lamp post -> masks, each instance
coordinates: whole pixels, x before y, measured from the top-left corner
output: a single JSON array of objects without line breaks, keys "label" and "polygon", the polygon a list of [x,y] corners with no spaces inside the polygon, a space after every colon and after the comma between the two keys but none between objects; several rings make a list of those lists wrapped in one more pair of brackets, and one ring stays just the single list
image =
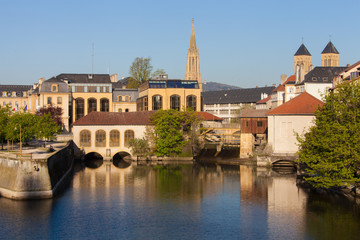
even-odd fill
[{"label": "lamp post", "polygon": [[[20,160],[22,156],[22,145],[21,130],[21,124],[19,124],[20,128],[19,126],[20,132]],[[16,124],[15,129],[16,130],[17,129],[16,125],[17,126]]]}]

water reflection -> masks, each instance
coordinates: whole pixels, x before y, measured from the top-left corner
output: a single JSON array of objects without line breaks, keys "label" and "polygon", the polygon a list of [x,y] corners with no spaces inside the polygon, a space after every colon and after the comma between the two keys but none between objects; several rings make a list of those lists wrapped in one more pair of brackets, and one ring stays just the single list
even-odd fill
[{"label": "water reflection", "polygon": [[[137,164],[120,160],[112,162],[87,162],[76,166],[74,178],[70,188],[61,196],[55,200],[22,202],[0,198],[0,236],[10,236],[10,238],[105,238],[126,239],[151,238],[162,239],[177,238],[184,239],[195,238],[230,239],[228,238],[269,239],[344,239],[360,234],[359,210],[357,205],[338,197],[325,197],[297,187],[295,173],[278,173],[265,168],[258,168],[251,166],[231,166],[215,164],[171,164],[165,163],[157,165],[151,163]],[[29,231],[33,234],[29,237],[24,233]],[[88,229],[80,232],[79,229]]]}]

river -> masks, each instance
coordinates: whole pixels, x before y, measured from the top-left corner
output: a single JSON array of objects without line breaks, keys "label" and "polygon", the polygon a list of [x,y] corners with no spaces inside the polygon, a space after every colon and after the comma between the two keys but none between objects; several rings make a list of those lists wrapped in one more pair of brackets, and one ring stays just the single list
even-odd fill
[{"label": "river", "polygon": [[360,208],[358,204],[336,195],[319,195],[296,186],[296,177],[294,173],[279,173],[267,169],[242,165],[238,166],[187,164],[142,165],[121,163],[107,164],[99,162],[85,165],[76,165],[73,180],[65,191],[55,199],[27,201],[17,201],[0,198],[0,239],[357,239],[360,235]]}]

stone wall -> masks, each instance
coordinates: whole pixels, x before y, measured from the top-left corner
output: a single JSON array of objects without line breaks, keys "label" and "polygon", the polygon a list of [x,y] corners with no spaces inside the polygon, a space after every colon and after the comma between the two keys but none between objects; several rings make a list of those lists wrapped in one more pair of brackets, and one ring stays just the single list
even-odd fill
[{"label": "stone wall", "polygon": [[0,196],[15,199],[28,199],[51,198],[71,177],[73,165],[73,142],[71,141],[61,150],[48,155],[46,158],[42,159],[17,158],[10,155],[2,154],[0,157]]}]

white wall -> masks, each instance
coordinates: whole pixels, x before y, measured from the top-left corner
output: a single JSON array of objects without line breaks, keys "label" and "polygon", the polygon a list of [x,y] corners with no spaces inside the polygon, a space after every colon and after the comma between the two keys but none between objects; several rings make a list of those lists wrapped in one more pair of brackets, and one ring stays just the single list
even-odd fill
[{"label": "white wall", "polygon": [[272,146],[274,154],[295,154],[298,150],[298,142],[296,138],[295,132],[301,134],[305,131],[308,131],[309,127],[313,125],[314,115],[290,115],[286,116],[280,115],[269,115],[268,118],[268,143]]},{"label": "white wall", "polygon": [[332,83],[320,83],[316,84],[312,83],[305,83],[305,91],[315,97],[322,101],[322,97],[321,95],[327,92],[327,89],[332,88]]}]

